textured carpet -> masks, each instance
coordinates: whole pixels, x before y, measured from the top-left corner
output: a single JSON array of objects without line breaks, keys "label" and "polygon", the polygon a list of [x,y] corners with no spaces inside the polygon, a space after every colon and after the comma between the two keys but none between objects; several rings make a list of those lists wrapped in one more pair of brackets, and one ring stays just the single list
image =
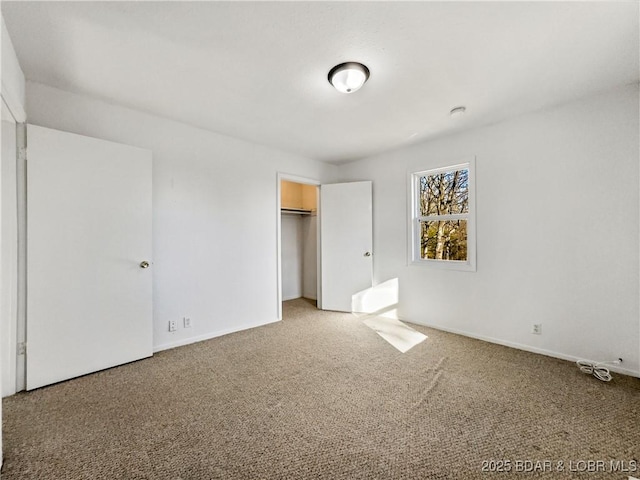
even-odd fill
[{"label": "textured carpet", "polygon": [[[353,315],[317,311],[305,300],[294,300],[284,305],[285,321],[159,353],[148,359],[8,398],[3,401],[5,461],[1,479],[328,479],[435,479],[518,478],[627,479],[627,473],[612,472],[611,460],[625,461],[615,468],[628,468],[640,460],[640,380],[619,375],[608,385],[581,373],[570,363],[413,325],[429,338],[405,353],[400,353]],[[565,471],[518,473],[516,461],[539,461],[564,462]],[[483,460],[509,460],[511,473],[482,473]],[[605,472],[568,471],[571,462],[603,461]]]}]

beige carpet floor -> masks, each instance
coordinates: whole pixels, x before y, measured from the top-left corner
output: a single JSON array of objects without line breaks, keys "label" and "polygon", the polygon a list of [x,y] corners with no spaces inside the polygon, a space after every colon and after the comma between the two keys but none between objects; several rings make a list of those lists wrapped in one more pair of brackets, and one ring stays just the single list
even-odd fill
[{"label": "beige carpet floor", "polygon": [[[286,302],[282,322],[159,353],[152,358],[3,399],[3,434],[5,458],[1,479],[173,479],[455,479],[510,478],[625,479],[634,472],[613,472],[609,461],[637,462],[640,470],[640,380],[618,375],[608,385],[579,372],[574,364],[417,326],[413,326],[429,338],[402,354],[353,315],[317,311],[307,300]],[[516,461],[539,461],[564,462],[565,471],[518,473]],[[508,460],[510,473],[482,473],[483,461]],[[605,462],[604,472],[566,471],[588,460]]]}]

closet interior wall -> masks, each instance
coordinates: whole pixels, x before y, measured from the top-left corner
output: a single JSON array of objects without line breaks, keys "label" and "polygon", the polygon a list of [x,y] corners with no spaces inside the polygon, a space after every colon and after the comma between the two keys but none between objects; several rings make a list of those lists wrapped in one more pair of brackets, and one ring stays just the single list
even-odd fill
[{"label": "closet interior wall", "polygon": [[291,182],[283,180],[281,184],[281,225],[282,297],[283,301],[304,297],[313,300],[317,300],[317,195],[318,190],[317,186]]}]

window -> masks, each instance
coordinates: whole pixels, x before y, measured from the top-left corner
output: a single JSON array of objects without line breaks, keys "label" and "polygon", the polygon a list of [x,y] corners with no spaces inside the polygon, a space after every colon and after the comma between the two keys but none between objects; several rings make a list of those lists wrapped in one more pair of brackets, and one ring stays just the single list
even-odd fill
[{"label": "window", "polygon": [[461,164],[413,173],[410,176],[410,209],[411,213],[409,237],[411,240],[409,248],[410,263],[434,266],[447,269],[475,271],[475,217],[474,186],[474,159]]}]

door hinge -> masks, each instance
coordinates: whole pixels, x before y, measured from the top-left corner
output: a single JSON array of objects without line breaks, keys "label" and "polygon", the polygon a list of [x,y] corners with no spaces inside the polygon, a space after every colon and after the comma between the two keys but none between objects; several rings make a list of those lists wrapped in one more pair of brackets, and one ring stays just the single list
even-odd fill
[{"label": "door hinge", "polygon": [[17,344],[17,354],[20,355],[25,355],[26,353],[26,349],[27,347],[26,342],[21,342]]}]

